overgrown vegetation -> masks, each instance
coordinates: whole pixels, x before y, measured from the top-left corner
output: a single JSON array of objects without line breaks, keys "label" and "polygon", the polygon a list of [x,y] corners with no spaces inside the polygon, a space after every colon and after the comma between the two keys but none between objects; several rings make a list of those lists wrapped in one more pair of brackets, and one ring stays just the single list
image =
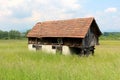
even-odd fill
[{"label": "overgrown vegetation", "polygon": [[80,57],[76,55],[70,55],[66,56],[58,54],[55,55],[51,54],[45,54],[47,53],[37,51],[37,52],[28,51],[27,46],[27,41],[23,40],[0,40],[0,80],[119,80],[120,78],[119,73],[120,75],[120,49],[120,41],[110,40],[104,40],[100,41],[101,45],[96,47],[95,54],[95,56],[84,57]]}]

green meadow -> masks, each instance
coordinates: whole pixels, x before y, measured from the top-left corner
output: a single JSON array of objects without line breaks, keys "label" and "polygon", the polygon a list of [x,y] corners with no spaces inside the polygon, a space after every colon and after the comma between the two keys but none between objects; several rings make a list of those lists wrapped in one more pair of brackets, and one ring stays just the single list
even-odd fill
[{"label": "green meadow", "polygon": [[49,54],[44,52],[36,51],[38,52],[29,51],[27,48],[27,40],[0,40],[0,80],[120,80],[120,41],[114,40],[101,40],[100,43],[102,45],[96,46],[96,47],[94,56],[84,57],[80,57],[76,55],[67,55],[67,56],[59,54],[53,55],[55,54]]}]

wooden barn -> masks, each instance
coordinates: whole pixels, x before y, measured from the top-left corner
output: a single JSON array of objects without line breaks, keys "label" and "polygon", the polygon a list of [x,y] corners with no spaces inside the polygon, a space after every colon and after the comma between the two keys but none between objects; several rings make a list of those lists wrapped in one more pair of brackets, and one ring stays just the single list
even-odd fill
[{"label": "wooden barn", "polygon": [[28,41],[28,48],[31,50],[42,50],[50,53],[54,53],[55,54],[56,52],[61,53],[66,55],[67,54],[75,54],[73,53],[80,55],[89,55],[91,52],[92,54],[94,53],[95,45],[98,45],[99,43],[99,38],[102,33],[101,32],[94,18],[92,17],[88,18],[81,18],[66,20],[49,21],[43,22],[38,22],[33,28],[27,35]]}]

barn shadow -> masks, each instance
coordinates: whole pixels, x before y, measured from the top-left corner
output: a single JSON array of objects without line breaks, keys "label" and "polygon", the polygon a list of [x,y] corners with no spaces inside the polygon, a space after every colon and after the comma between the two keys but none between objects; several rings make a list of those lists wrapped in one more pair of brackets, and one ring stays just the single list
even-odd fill
[{"label": "barn shadow", "polygon": [[85,51],[89,49],[85,49],[84,52],[81,48],[75,47],[69,47],[70,51],[72,55],[85,56],[89,56],[90,54],[94,56],[94,54],[93,50]]}]

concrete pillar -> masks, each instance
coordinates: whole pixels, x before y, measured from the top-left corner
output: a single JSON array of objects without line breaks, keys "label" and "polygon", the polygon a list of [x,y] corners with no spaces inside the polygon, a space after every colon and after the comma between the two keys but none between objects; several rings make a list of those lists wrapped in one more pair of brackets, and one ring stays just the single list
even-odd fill
[{"label": "concrete pillar", "polygon": [[70,48],[67,46],[63,46],[62,49],[62,54],[67,55],[71,54]]}]

